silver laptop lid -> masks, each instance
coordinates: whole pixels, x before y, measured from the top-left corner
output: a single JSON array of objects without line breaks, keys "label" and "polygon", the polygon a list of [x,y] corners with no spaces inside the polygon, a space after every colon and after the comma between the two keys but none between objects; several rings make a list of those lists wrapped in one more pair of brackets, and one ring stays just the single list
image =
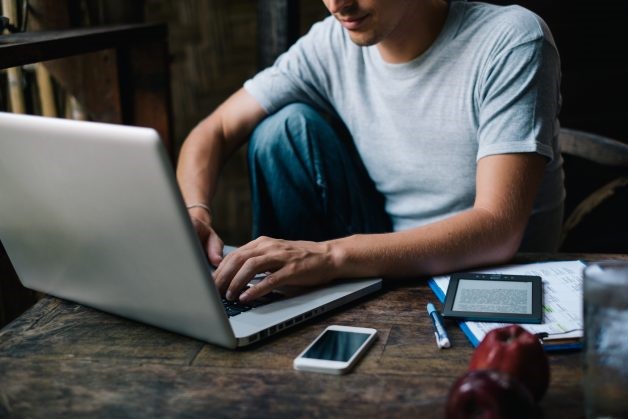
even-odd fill
[{"label": "silver laptop lid", "polygon": [[156,132],[151,129],[0,113],[0,238],[23,284],[34,289],[227,347],[235,347],[236,341],[210,276],[210,268],[189,220],[169,161]]}]

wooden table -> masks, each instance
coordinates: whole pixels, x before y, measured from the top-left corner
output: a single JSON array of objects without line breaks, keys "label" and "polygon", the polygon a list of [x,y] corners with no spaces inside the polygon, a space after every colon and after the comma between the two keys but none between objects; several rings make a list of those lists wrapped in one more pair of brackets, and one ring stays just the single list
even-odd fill
[{"label": "wooden table", "polygon": [[[448,323],[453,349],[438,350],[424,306],[436,298],[423,280],[398,282],[348,308],[332,312],[248,349],[231,351],[51,297],[46,297],[0,332],[0,417],[131,417],[135,418],[174,417],[423,417],[443,417],[447,393],[453,381],[466,370],[473,348],[455,324]],[[329,324],[357,325],[377,328],[380,337],[352,373],[343,377],[294,371],[292,359]],[[581,352],[550,354],[551,385],[541,404],[545,418],[575,418],[583,416],[581,382]],[[587,255],[587,259],[628,258],[628,255]]]}]

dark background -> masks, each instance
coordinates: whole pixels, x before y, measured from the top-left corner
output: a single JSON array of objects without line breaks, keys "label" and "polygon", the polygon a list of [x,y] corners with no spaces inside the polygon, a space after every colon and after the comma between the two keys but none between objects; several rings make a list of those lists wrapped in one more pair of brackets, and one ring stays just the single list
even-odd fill
[{"label": "dark background", "polygon": [[[561,126],[594,132],[628,144],[628,62],[628,2],[616,0],[584,1],[559,1],[525,0],[515,2],[534,11],[546,21],[552,31],[561,57],[563,105],[560,116]],[[563,246],[563,251],[615,252],[628,253],[628,188],[623,187],[588,215],[569,235]],[[566,214],[570,213],[577,204],[591,192],[621,175],[627,176],[625,169],[603,167],[575,157],[565,156],[565,164],[567,197],[566,202]],[[498,4],[512,4],[513,2],[494,1]]]},{"label": "dark background", "polygon": [[517,2],[507,1],[490,1],[496,4],[519,4],[532,10],[544,19],[552,31],[561,57],[562,69],[562,85],[563,105],[560,117],[563,126],[582,129],[605,135],[626,142],[628,138],[628,125],[624,122],[628,116],[628,66],[626,58],[628,58],[628,2],[619,0],[579,1],[560,1],[522,0]]}]

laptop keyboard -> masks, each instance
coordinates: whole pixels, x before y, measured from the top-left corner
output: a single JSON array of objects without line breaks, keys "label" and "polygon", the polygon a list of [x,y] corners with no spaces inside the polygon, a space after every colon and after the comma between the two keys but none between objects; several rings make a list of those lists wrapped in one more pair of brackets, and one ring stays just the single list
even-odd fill
[{"label": "laptop keyboard", "polygon": [[251,302],[244,304],[237,301],[230,301],[224,298],[222,300],[223,305],[226,313],[228,317],[232,317],[255,308],[268,304],[283,298],[283,295],[278,292],[273,291]]}]

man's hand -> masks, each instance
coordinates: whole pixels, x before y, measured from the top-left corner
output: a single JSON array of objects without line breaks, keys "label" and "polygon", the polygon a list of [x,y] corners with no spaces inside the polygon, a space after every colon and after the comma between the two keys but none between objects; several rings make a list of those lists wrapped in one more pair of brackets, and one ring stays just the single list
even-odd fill
[{"label": "man's hand", "polygon": [[218,266],[221,262],[223,258],[223,251],[224,243],[216,233],[212,227],[211,218],[205,210],[201,208],[190,208],[189,212],[193,225],[208,256],[210,263],[214,266]]},{"label": "man's hand", "polygon": [[240,302],[248,302],[260,297],[280,286],[287,285],[301,285],[310,286],[326,283],[334,278],[335,266],[330,245],[324,242],[320,243],[305,241],[289,241],[260,237],[226,256],[220,264],[214,274],[214,279],[219,290],[226,293],[227,299],[232,300],[238,298],[238,294],[257,273],[270,272],[267,276],[257,284],[253,286],[239,296]]}]

